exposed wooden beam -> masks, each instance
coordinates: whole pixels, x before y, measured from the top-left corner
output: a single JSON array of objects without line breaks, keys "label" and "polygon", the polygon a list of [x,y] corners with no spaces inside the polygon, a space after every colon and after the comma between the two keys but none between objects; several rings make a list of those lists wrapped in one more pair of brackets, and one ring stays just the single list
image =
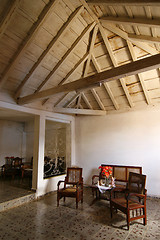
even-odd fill
[{"label": "exposed wooden beam", "polygon": [[[146,97],[147,104],[151,104],[151,100],[148,92],[146,88],[145,83],[143,77],[141,73],[139,73],[138,76],[140,82],[144,93],[145,99]],[[133,46],[131,42],[127,41],[128,46],[131,56],[134,62],[135,60],[136,62],[137,58],[134,52]]]},{"label": "exposed wooden beam", "polygon": [[46,84],[56,71],[58,71],[58,70],[63,63],[64,65],[64,63],[70,55],[71,54],[72,54],[75,49],[82,40],[83,42],[84,37],[92,30],[95,25],[95,22],[92,23],[85,28],[81,34],[72,45],[70,49],[68,49],[68,50],[65,54],[52,70],[45,79],[39,86],[36,91],[36,92],[40,91],[45,84]]},{"label": "exposed wooden beam", "polygon": [[147,27],[160,27],[160,21],[156,19],[139,18],[134,18],[122,17],[118,17],[106,16],[108,17],[103,17],[99,19],[102,20],[106,22],[107,24],[109,23],[124,24],[131,25],[135,26],[133,25],[138,25],[139,27],[139,25]]},{"label": "exposed wooden beam", "polygon": [[[103,85],[107,92],[116,110],[120,109],[119,108],[119,106],[110,88],[108,84],[109,83],[103,83]],[[92,53],[92,61],[98,73],[102,71],[101,70],[98,64],[96,59]]]},{"label": "exposed wooden beam", "polygon": [[[115,67],[119,66],[118,65],[112,49],[110,45],[109,41],[106,35],[102,26],[101,25],[100,23],[99,25],[99,29],[101,33],[101,35],[105,44],[106,48],[109,53],[111,59],[114,66]],[[127,99],[130,106],[130,107],[134,107],[134,104],[130,95],[127,87],[125,83],[125,79],[122,78],[118,80],[120,81],[122,87]]]},{"label": "exposed wooden beam", "polygon": [[64,107],[68,108],[66,107],[68,107],[79,97],[80,93],[78,93],[74,95],[71,99]]},{"label": "exposed wooden beam", "polygon": [[78,109],[80,107],[81,97],[82,99],[82,95],[81,92],[77,100],[76,108]]},{"label": "exposed wooden beam", "polygon": [[82,97],[85,103],[88,107],[89,109],[93,109],[86,96],[82,91],[81,95],[82,93]]},{"label": "exposed wooden beam", "polygon": [[69,91],[69,93],[65,93],[64,96],[61,97],[54,105],[54,107],[58,107],[65,99],[67,99],[70,93]]},{"label": "exposed wooden beam", "polygon": [[106,111],[100,110],[95,110],[85,109],[81,109],[65,108],[53,108],[53,111],[59,113],[72,114],[87,115],[96,115],[94,116],[106,115]]},{"label": "exposed wooden beam", "polygon": [[70,76],[71,78],[71,76],[77,69],[77,68],[81,66],[81,64],[83,64],[86,60],[88,57],[89,53],[87,52],[76,64],[72,70],[71,68],[71,70],[65,77],[58,85],[62,85],[63,84],[67,81]]},{"label": "exposed wooden beam", "polygon": [[105,110],[105,108],[102,102],[95,89],[91,89],[91,91],[99,106],[101,110]]},{"label": "exposed wooden beam", "polygon": [[[86,64],[84,73],[83,77],[86,77],[88,73],[89,63],[90,65],[91,58],[93,51],[96,38],[98,30],[98,26],[96,25],[93,31],[92,37],[90,45],[89,54]],[[96,89],[91,89],[91,92],[98,104],[101,109],[101,110],[105,110],[105,108],[103,104],[95,90]]]},{"label": "exposed wooden beam", "polygon": [[104,28],[105,28],[114,33],[118,35],[124,39],[126,40],[130,40],[133,44],[145,51],[151,54],[152,55],[159,53],[156,49],[143,42],[143,43],[132,39],[128,37],[128,34],[112,24],[108,24],[104,21],[102,20],[101,22]]},{"label": "exposed wooden beam", "polygon": [[87,0],[87,3],[93,5],[117,5],[115,6],[120,5],[118,6],[123,5],[139,6],[159,6],[160,4],[159,0]]},{"label": "exposed wooden beam", "polygon": [[57,93],[64,92],[76,91],[80,91],[83,89],[95,87],[101,83],[108,82],[114,80],[118,80],[118,79],[132,75],[134,75],[147,71],[159,68],[160,66],[160,54],[157,54],[137,61],[120,66],[112,69],[83,78],[70,83],[65,84],[61,86],[54,87],[50,89],[45,90],[20,98],[18,101],[19,104],[25,104],[39,99],[43,99],[47,97],[51,96]]},{"label": "exposed wooden beam", "polygon": [[56,4],[60,1],[58,0],[50,0],[49,2],[42,11],[38,18],[38,20],[32,26],[24,41],[21,43],[17,51],[13,57],[9,64],[5,69],[0,80],[0,87],[2,87],[2,86],[7,79],[9,75],[24,53],[27,47],[31,42],[33,40],[39,29],[42,25],[46,19],[51,13],[51,12],[55,5]]},{"label": "exposed wooden beam", "polygon": [[[72,74],[76,71],[79,66],[85,62],[88,57],[88,53],[89,55],[88,51],[76,64],[72,70],[71,68],[71,70],[65,77],[58,85],[61,85],[65,83]],[[48,97],[45,101],[45,104],[49,99]],[[66,98],[66,95],[64,95],[64,98]],[[60,100],[63,101],[63,98]]]},{"label": "exposed wooden beam", "polygon": [[22,89],[28,80],[32,77],[35,72],[35,71],[40,64],[42,64],[43,61],[45,57],[49,52],[56,44],[63,36],[68,30],[75,19],[76,18],[78,17],[84,8],[85,7],[81,6],[72,13],[68,20],[61,28],[56,35],[51,41],[47,47],[40,56],[37,61],[32,67],[29,72],[25,77],[21,83],[18,87],[15,92],[15,98],[18,98],[20,96]]},{"label": "exposed wooden beam", "polygon": [[0,39],[8,26],[13,16],[16,11],[17,7],[18,8],[20,0],[12,0],[11,2],[10,0],[7,6],[7,8],[5,12],[0,20]]},{"label": "exposed wooden beam", "polygon": [[155,37],[144,35],[140,35],[132,34],[128,33],[128,38],[131,39],[138,41],[147,42],[154,44],[155,43],[159,43],[160,45],[160,37]]}]

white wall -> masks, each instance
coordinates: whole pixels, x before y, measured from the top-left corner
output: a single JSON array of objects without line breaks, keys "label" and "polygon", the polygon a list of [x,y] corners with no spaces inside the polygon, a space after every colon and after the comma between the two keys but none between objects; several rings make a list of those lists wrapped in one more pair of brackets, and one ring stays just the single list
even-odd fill
[{"label": "white wall", "polygon": [[24,124],[19,122],[10,121],[4,120],[0,120],[0,165],[1,167],[4,163],[5,165],[5,157],[12,157],[10,156],[19,157],[24,157],[26,149],[25,148],[25,140],[26,138],[24,130]]},{"label": "white wall", "polygon": [[83,167],[83,172],[84,182],[87,184],[91,184],[91,176],[96,173],[98,173],[98,166],[103,163],[111,164],[134,165],[142,166],[143,173],[147,175],[147,185],[148,195],[155,195],[160,197],[160,122],[160,110],[156,109],[150,110],[124,113],[107,116],[87,117],[76,117],[76,153],[77,165]]}]

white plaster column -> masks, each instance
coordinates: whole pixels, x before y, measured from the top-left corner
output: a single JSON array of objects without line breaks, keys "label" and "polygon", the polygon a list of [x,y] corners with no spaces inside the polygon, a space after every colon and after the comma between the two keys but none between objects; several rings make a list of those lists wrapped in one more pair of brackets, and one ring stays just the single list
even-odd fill
[{"label": "white plaster column", "polygon": [[32,185],[32,189],[35,190],[36,190],[37,195],[39,195],[43,186],[43,180],[44,162],[44,155],[45,137],[45,115],[37,115],[35,116],[34,133],[34,143],[33,162],[33,172]]}]

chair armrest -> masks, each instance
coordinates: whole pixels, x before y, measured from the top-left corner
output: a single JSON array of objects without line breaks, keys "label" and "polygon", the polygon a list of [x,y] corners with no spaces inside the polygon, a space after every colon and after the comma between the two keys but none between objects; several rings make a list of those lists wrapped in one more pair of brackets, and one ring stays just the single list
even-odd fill
[{"label": "chair armrest", "polygon": [[[95,178],[98,178],[99,181],[99,175],[93,175],[92,178],[92,185],[93,185],[97,184],[95,182]],[[97,182],[98,182],[98,181],[97,180]]]},{"label": "chair armrest", "polygon": [[64,179],[63,181],[61,180],[57,183],[58,191],[61,183],[65,183]]}]

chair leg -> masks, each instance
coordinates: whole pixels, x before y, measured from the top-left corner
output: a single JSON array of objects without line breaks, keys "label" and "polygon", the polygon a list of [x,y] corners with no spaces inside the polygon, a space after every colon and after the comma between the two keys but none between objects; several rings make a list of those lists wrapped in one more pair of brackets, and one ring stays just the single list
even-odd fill
[{"label": "chair leg", "polygon": [[112,210],[112,205],[110,201],[110,215],[112,219],[113,215],[112,211],[113,209]]},{"label": "chair leg", "polygon": [[64,203],[66,198],[65,197],[64,198],[63,197]]},{"label": "chair leg", "polygon": [[60,199],[58,193],[57,195],[57,207],[59,207],[59,201]]},{"label": "chair leg", "polygon": [[76,197],[76,209],[78,209],[78,199]]},{"label": "chair leg", "polygon": [[128,209],[127,211],[127,215],[126,213],[127,217],[127,227],[129,231],[130,219],[130,213]]},{"label": "chair leg", "polygon": [[143,224],[146,225],[147,225],[147,221],[146,210],[147,209],[143,208],[143,213],[145,217],[143,219]]}]

